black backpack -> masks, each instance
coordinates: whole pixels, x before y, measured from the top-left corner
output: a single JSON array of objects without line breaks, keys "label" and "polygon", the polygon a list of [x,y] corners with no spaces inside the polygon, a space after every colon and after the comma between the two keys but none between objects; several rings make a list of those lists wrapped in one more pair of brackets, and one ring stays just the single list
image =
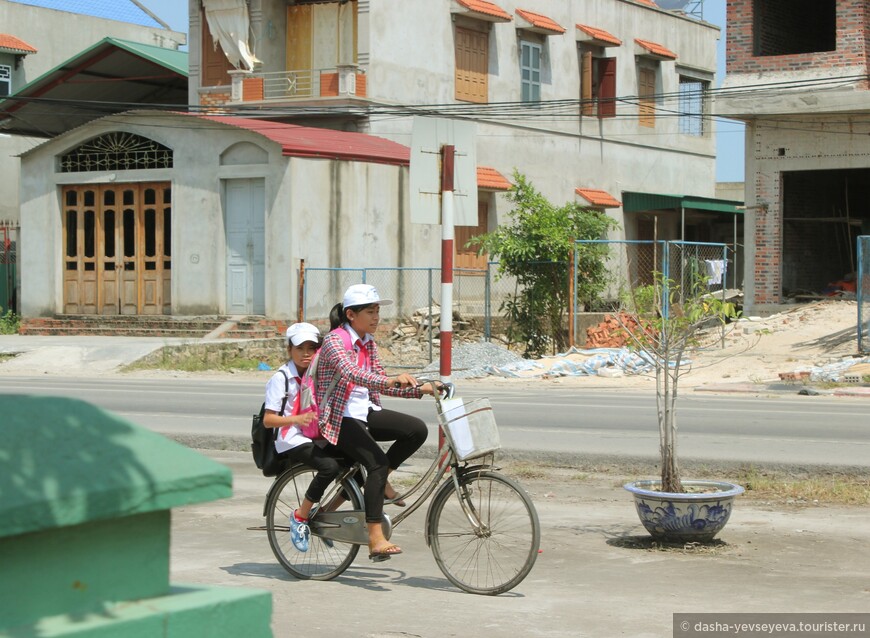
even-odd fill
[{"label": "black backpack", "polygon": [[[254,461],[257,467],[262,470],[263,475],[268,477],[277,476],[282,471],[284,464],[284,459],[276,452],[275,441],[280,428],[268,428],[264,426],[263,421],[265,410],[265,403],[263,403],[258,414],[253,415],[252,419],[251,436],[252,440],[251,448]],[[284,414],[289,392],[289,378],[284,370],[278,370],[285,376],[285,392],[281,408],[280,414]]]}]

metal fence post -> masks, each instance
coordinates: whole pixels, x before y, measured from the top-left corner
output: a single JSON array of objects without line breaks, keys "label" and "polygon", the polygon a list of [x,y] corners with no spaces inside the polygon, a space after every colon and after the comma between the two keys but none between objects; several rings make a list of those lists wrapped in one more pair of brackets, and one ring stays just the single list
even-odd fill
[{"label": "metal fence post", "polygon": [[433,284],[433,269],[429,267],[428,272],[428,346],[429,362],[430,364],[434,361],[433,350],[433,300],[432,288]]},{"label": "metal fence post", "polygon": [[484,340],[490,343],[492,330],[491,327],[491,268],[490,270],[491,262],[487,261],[486,265],[485,276],[484,307]]},{"label": "metal fence post", "polygon": [[670,313],[670,281],[667,280],[671,275],[671,242],[666,241],[662,243],[662,315],[667,322]]},{"label": "metal fence post", "polygon": [[866,305],[870,299],[870,254],[870,235],[857,237],[857,250],[858,266],[856,288],[857,312],[858,352],[863,353],[870,351],[870,315],[867,311]]}]

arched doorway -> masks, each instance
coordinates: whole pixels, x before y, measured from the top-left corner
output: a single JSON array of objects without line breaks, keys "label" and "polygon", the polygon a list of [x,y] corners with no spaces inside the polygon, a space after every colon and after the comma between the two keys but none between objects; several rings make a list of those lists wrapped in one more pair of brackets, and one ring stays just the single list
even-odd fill
[{"label": "arched doorway", "polygon": [[[63,312],[68,314],[129,315],[171,314],[171,223],[172,209],[171,186],[168,181],[154,182],[114,183],[115,171],[137,171],[173,168],[172,149],[138,135],[124,132],[112,132],[93,139],[71,150],[60,158],[60,173],[97,173],[96,178],[85,184],[62,186],[63,278]],[[101,174],[106,174],[106,183],[99,183]]]}]

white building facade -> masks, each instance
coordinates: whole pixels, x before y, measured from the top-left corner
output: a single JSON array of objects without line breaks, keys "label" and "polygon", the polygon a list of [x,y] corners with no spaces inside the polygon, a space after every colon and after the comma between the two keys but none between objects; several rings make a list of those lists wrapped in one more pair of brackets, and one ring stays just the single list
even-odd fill
[{"label": "white building facade", "polygon": [[[620,224],[619,237],[652,239],[652,227],[660,238],[715,239],[707,231],[697,236],[671,211],[624,211],[624,193],[663,193],[715,197],[715,142],[707,92],[714,82],[718,28],[679,12],[663,10],[650,0],[504,0],[372,1],[238,0],[248,22],[249,47],[258,61],[238,73],[221,54],[222,40],[209,29],[208,1],[190,0],[190,103],[204,105],[259,109],[258,116],[370,133],[411,145],[411,115],[417,113],[470,119],[477,123],[477,162],[508,176],[518,169],[549,199],[558,205],[571,200],[606,209]],[[492,196],[481,209],[477,231],[489,230],[506,221],[506,201]]]}]

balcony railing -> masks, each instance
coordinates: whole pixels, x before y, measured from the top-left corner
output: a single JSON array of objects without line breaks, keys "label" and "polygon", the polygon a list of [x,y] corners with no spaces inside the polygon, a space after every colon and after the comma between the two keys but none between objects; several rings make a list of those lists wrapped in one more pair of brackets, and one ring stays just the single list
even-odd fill
[{"label": "balcony railing", "polygon": [[331,97],[366,97],[366,75],[359,70],[358,65],[340,65],[335,68],[296,70],[262,73],[251,73],[243,71],[232,72],[232,102],[287,101]]}]

